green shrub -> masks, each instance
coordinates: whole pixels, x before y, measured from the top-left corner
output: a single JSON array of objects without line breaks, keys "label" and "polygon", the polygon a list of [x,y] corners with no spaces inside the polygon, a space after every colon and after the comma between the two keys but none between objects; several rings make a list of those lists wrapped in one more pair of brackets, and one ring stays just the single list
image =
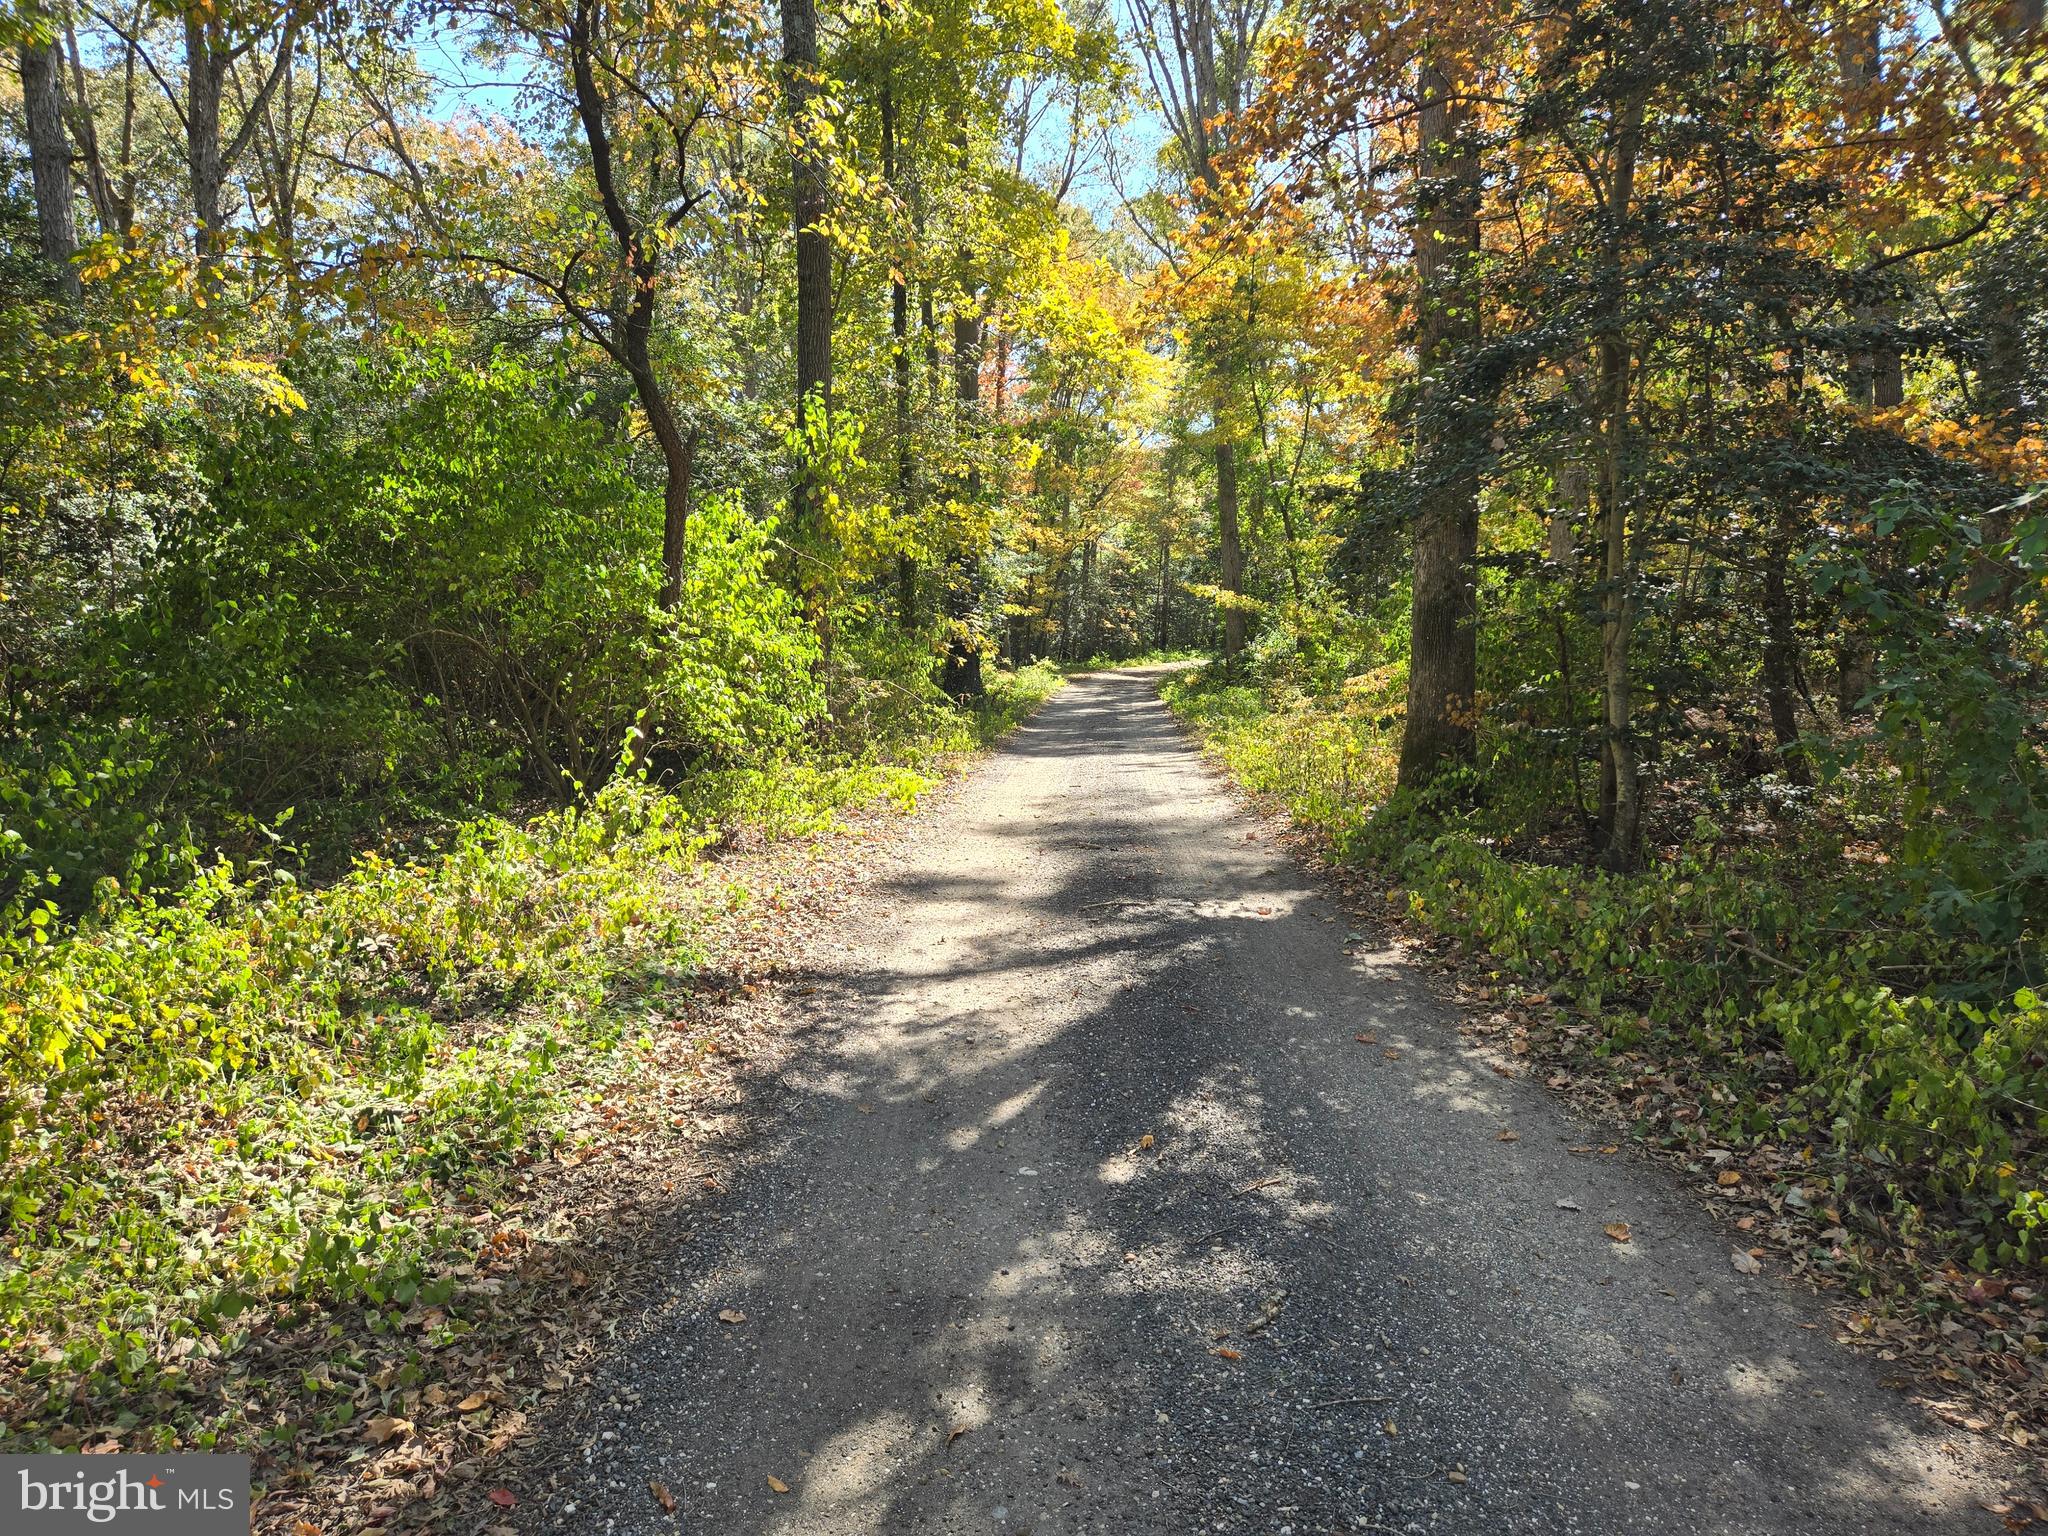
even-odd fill
[{"label": "green shrub", "polygon": [[[1813,1149],[1845,1193],[1948,1243],[1977,1266],[2040,1260],[2048,1181],[2048,1008],[2033,990],[2000,985],[1996,949],[1962,945],[1938,923],[1891,900],[1890,866],[1858,866],[1818,849],[1729,851],[1720,828],[1704,820],[1672,860],[1633,875],[1506,857],[1482,829],[1498,807],[1481,808],[1468,823],[1387,813],[1397,746],[1393,677],[1374,675],[1327,699],[1180,675],[1165,683],[1165,696],[1247,788],[1281,797],[1297,820],[1322,832],[1340,856],[1371,860],[1399,884],[1410,916],[1490,957],[1505,972],[1552,989],[1596,1025],[1595,1048],[1604,1055],[1642,1052],[1716,1088],[1701,1095],[1696,1131],[1748,1145],[1770,1139]],[[1921,978],[1919,991],[1902,991],[1890,977]]]},{"label": "green shrub", "polygon": [[60,900],[76,911],[102,873],[134,881],[176,830],[244,857],[272,852],[263,830],[296,808],[293,837],[319,867],[334,868],[387,825],[462,819],[536,791],[565,800],[604,781],[637,719],[659,768],[676,771],[744,764],[787,752],[820,710],[817,637],[769,570],[775,532],[725,496],[705,497],[690,521],[683,598],[673,615],[657,608],[662,511],[607,425],[586,409],[565,375],[503,357],[482,365],[403,340],[356,363],[312,354],[295,366],[304,409],[246,408],[218,413],[194,448],[198,491],[158,517],[146,584],[76,628],[64,677],[43,679],[44,707],[12,748],[0,743],[0,799],[14,862],[63,876]]}]

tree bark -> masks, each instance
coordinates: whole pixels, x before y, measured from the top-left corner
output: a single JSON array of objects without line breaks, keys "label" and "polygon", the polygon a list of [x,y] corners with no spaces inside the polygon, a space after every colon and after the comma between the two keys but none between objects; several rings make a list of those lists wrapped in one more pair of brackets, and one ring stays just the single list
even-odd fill
[{"label": "tree bark", "polygon": [[[816,0],[781,0],[780,13],[783,47],[782,81],[786,115],[796,137],[792,153],[792,196],[796,254],[796,374],[799,430],[830,413],[832,398],[832,251],[825,224],[829,209],[825,155],[816,143],[814,118],[820,90]],[[820,492],[812,465],[799,464],[791,501],[792,535],[809,535],[822,510]]]},{"label": "tree bark", "polygon": [[1423,381],[1416,449],[1424,477],[1414,535],[1409,680],[1397,783],[1403,788],[1417,789],[1447,769],[1471,762],[1476,746],[1478,475],[1475,447],[1450,417],[1455,405],[1441,373],[1479,334],[1477,307],[1469,286],[1479,247],[1479,163],[1468,139],[1471,107],[1454,96],[1453,82],[1431,64],[1422,71],[1415,257],[1418,285],[1418,364]]},{"label": "tree bark", "polygon": [[59,54],[53,41],[23,44],[18,54],[31,173],[41,255],[52,271],[53,280],[64,301],[76,304],[81,296],[80,280],[73,262],[77,244],[68,143],[63,120],[63,96]]},{"label": "tree bark", "polygon": [[1566,571],[1577,561],[1576,522],[1584,514],[1586,499],[1586,477],[1584,465],[1577,458],[1566,458],[1557,465],[1554,472],[1554,499],[1547,525],[1547,557],[1552,564]]},{"label": "tree bark", "polygon": [[194,246],[203,287],[209,292],[219,292],[226,251],[224,193],[227,177],[246,149],[290,61],[303,18],[294,11],[284,23],[270,69],[247,104],[232,139],[224,138],[222,107],[224,84],[237,53],[224,38],[222,17],[205,6],[192,5],[185,8],[184,31],[187,71],[184,119],[188,181],[195,223]]},{"label": "tree bark", "polygon": [[619,325],[615,354],[629,376],[664,463],[663,578],[658,601],[671,612],[680,604],[698,432],[694,427],[685,436],[651,361],[651,339],[661,272],[657,251],[638,229],[618,190],[603,96],[597,83],[593,53],[594,0],[578,0],[570,23],[569,38],[576,111],[590,151],[593,176],[607,225],[632,275],[632,295]]},{"label": "tree bark", "polygon": [[185,116],[186,154],[190,192],[195,223],[194,244],[204,280],[210,285],[216,283],[224,251],[221,199],[226,173],[221,137],[221,102],[227,59],[212,47],[202,8],[187,7],[184,22],[187,70]]}]

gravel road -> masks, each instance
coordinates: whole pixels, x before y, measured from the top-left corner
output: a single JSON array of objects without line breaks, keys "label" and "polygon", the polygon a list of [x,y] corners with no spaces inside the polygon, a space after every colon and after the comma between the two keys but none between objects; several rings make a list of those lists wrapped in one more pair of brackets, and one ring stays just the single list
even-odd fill
[{"label": "gravel road", "polygon": [[1657,1167],[1570,1152],[1591,1136],[1531,1084],[1503,1079],[1462,1049],[1452,1014],[1396,956],[1347,940],[1344,917],[1199,760],[1139,671],[1079,677],[936,808],[907,826],[798,1001],[815,1019],[761,1109],[760,1145],[675,1257],[667,1293],[625,1326],[581,1417],[555,1427],[517,1526],[536,1531],[802,1536],[1400,1532],[1744,1533],[1994,1531],[1995,1470],[1878,1384],[1872,1365],[1829,1341],[1813,1301],[1776,1277],[1736,1274],[1726,1233]]}]

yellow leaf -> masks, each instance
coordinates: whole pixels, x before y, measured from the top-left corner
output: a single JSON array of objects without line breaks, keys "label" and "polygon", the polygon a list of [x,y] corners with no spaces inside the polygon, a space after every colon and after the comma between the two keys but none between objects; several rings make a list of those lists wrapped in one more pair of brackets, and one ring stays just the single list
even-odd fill
[{"label": "yellow leaf", "polygon": [[1632,1233],[1628,1222],[1614,1222],[1606,1225],[1603,1229],[1606,1236],[1612,1241],[1618,1244],[1629,1243],[1632,1239]]},{"label": "yellow leaf", "polygon": [[785,1494],[789,1492],[789,1486],[773,1475],[769,1475],[766,1480],[770,1490],[777,1494]]}]

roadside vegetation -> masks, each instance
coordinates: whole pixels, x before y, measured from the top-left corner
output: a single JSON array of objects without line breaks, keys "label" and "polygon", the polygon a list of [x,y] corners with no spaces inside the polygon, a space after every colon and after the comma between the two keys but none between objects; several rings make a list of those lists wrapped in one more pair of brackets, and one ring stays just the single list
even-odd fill
[{"label": "roadside vegetation", "polygon": [[[1727,1208],[1738,1253],[1779,1254],[1847,1295],[1851,1337],[1914,1363],[1952,1419],[2032,1444],[2048,1419],[2037,1368],[2048,1341],[2040,1288],[2048,1203],[2048,999],[2040,985],[2038,915],[2026,912],[2017,931],[1978,922],[1939,869],[1913,868],[1916,824],[1881,733],[1844,734],[1835,767],[1802,794],[1776,776],[1729,771],[1740,739],[1663,763],[1671,773],[1642,868],[1613,873],[1590,857],[1571,793],[1570,772],[1510,719],[1485,715],[1477,768],[1419,797],[1396,789],[1406,668],[1399,660],[1318,682],[1281,660],[1261,678],[1232,679],[1217,666],[1167,679],[1166,700],[1242,785],[1282,807],[1340,872],[1360,875],[1362,909],[1429,941],[1453,940],[1476,1022],[1466,1031],[1500,1051],[1508,1071],[1532,1070],[1694,1171]],[[1514,653],[1488,652],[1481,675],[1511,697]],[[1980,845],[1975,856],[2013,879],[2011,859]]]},{"label": "roadside vegetation", "polygon": [[317,1379],[380,1332],[401,1336],[426,1312],[453,1338],[495,1257],[504,1257],[538,1167],[588,1154],[596,1129],[575,1119],[645,1067],[657,1035],[690,1028],[693,988],[720,962],[719,924],[757,899],[707,849],[829,832],[837,812],[879,802],[909,809],[950,759],[1005,731],[1059,684],[1051,668],[997,676],[981,708],[965,715],[939,704],[866,741],[861,755],[780,761],[699,779],[679,794],[629,772],[581,803],[520,821],[486,817],[432,837],[410,858],[365,854],[332,881],[310,885],[281,868],[209,864],[173,892],[127,899],[110,889],[79,919],[15,920],[1,972],[8,1253],[0,1315],[11,1344],[4,1371],[8,1435],[24,1446],[258,1447],[286,1460],[369,1414],[353,1392],[313,1393],[305,1422],[265,1420],[293,1390],[262,1377],[266,1340],[306,1331],[288,1367]]},{"label": "roadside vegetation", "polygon": [[[1568,1085],[1598,1077],[1646,1137],[1703,1165],[1756,1229],[1869,1295],[1864,1331],[1888,1350],[1921,1347],[2013,1437],[2040,1432],[2048,1226],[2048,275],[2048,37],[2039,0],[1775,8],[1741,1],[1290,0],[900,0],[422,0],[393,10],[320,0],[21,0],[0,16],[0,1422],[9,1447],[224,1443],[261,1447],[266,1486],[304,1489],[372,1446],[393,1467],[432,1410],[479,1443],[510,1432],[518,1391],[459,1383],[432,1348],[536,1325],[525,1286],[550,1247],[517,1221],[589,1146],[659,1146],[663,1079],[681,1073],[733,896],[712,857],[920,794],[945,760],[1014,722],[1085,657],[1211,656],[1167,694],[1233,770],[1497,973],[1493,1029]],[[459,1463],[442,1444],[411,1470],[413,1492]],[[588,1200],[673,1182],[642,1170]]]}]

